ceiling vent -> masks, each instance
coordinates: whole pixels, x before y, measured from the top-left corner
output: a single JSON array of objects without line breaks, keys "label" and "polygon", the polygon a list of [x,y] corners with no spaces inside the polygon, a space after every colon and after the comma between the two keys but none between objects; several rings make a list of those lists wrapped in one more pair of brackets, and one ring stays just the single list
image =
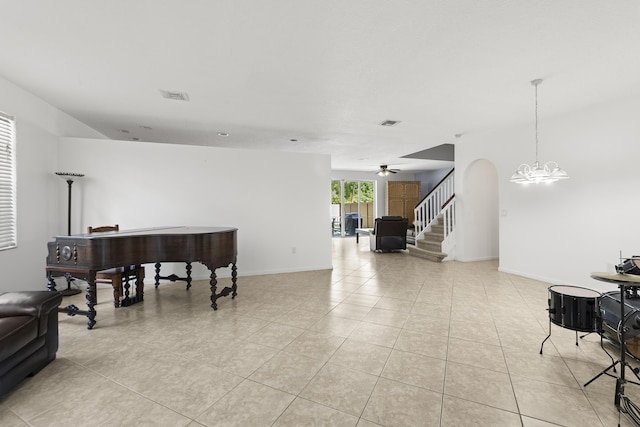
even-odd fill
[{"label": "ceiling vent", "polygon": [[379,124],[383,126],[387,126],[389,127],[394,126],[399,123],[400,123],[400,121],[390,120],[386,120]]},{"label": "ceiling vent", "polygon": [[160,90],[162,96],[167,99],[181,101],[189,101],[189,96],[187,93],[183,92],[179,92]]}]

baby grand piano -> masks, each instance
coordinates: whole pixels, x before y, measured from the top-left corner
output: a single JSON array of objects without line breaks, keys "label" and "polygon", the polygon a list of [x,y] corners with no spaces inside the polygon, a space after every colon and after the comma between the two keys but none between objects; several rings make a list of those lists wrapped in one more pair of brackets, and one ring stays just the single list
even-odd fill
[{"label": "baby grand piano", "polygon": [[[65,309],[69,315],[82,314],[88,316],[88,329],[92,329],[96,322],[95,298],[96,290],[95,276],[97,271],[127,265],[166,262],[200,262],[210,270],[211,307],[217,311],[217,299],[230,293],[234,299],[237,294],[237,270],[236,266],[237,252],[237,229],[229,227],[160,227],[154,228],[112,232],[59,236],[53,242],[49,242],[46,270],[49,290],[56,291],[54,277],[62,276],[78,278],[87,282],[86,298],[88,310],[83,311],[74,306],[70,306]],[[217,292],[216,268],[228,266],[232,264],[231,271],[232,285]]]}]

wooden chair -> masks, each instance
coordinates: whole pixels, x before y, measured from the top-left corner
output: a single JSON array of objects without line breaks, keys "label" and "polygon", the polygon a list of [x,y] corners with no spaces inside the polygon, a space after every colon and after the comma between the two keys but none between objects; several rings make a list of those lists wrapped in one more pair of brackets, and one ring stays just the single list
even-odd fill
[{"label": "wooden chair", "polygon": [[91,234],[95,232],[102,232],[119,231],[119,226],[120,225],[116,224],[113,226],[106,226],[94,227],[88,226],[87,231],[88,234]]},{"label": "wooden chair", "polygon": [[[113,288],[114,302],[114,306],[117,308],[121,306],[128,306],[143,300],[144,274],[145,270],[143,266],[139,265],[129,265],[100,271],[96,273],[96,283],[111,284]],[[115,232],[119,231],[119,224],[113,226],[87,227],[88,234],[99,232]],[[135,284],[135,294],[131,296],[129,292],[131,282]]]}]

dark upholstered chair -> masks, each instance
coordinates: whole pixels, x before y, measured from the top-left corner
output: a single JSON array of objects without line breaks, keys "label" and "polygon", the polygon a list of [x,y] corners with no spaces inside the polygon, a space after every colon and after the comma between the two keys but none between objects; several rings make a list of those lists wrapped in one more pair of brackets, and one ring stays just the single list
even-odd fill
[{"label": "dark upholstered chair", "polygon": [[[126,306],[143,300],[143,294],[145,271],[143,266],[139,265],[129,265],[100,271],[96,273],[96,284],[109,284],[113,286],[114,305],[117,309],[120,305]],[[119,231],[119,224],[112,226],[88,227],[87,232],[90,234],[98,232],[110,232]],[[129,287],[123,289],[127,285],[131,286],[135,284],[135,294],[129,295],[128,293]]]},{"label": "dark upholstered chair", "polygon": [[408,223],[408,219],[397,216],[384,216],[381,218],[376,218],[373,230],[370,235],[370,247],[372,251],[380,251],[385,252],[406,249],[406,243]]},{"label": "dark upholstered chair", "polygon": [[56,358],[56,353],[58,349],[58,308],[62,300],[61,292],[37,291],[23,291],[21,292],[0,293],[0,397],[28,376],[33,376],[39,371]]}]

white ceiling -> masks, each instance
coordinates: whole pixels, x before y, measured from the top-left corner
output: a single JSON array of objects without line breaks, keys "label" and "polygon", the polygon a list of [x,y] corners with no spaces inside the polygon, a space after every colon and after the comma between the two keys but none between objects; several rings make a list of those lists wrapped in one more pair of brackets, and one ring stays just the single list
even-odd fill
[{"label": "white ceiling", "polygon": [[[540,123],[547,116],[640,92],[640,0],[149,0],[0,0],[2,12],[0,74],[112,139],[138,138],[148,141],[331,154],[333,170],[374,170],[382,163],[405,171],[444,168],[450,163],[404,159],[399,157],[445,143],[494,127],[534,122],[534,90],[529,81],[539,77],[546,80],[539,88]],[[190,102],[166,100],[160,96],[160,90],[188,92]],[[387,119],[402,121],[394,127],[383,127],[378,124]]]}]

